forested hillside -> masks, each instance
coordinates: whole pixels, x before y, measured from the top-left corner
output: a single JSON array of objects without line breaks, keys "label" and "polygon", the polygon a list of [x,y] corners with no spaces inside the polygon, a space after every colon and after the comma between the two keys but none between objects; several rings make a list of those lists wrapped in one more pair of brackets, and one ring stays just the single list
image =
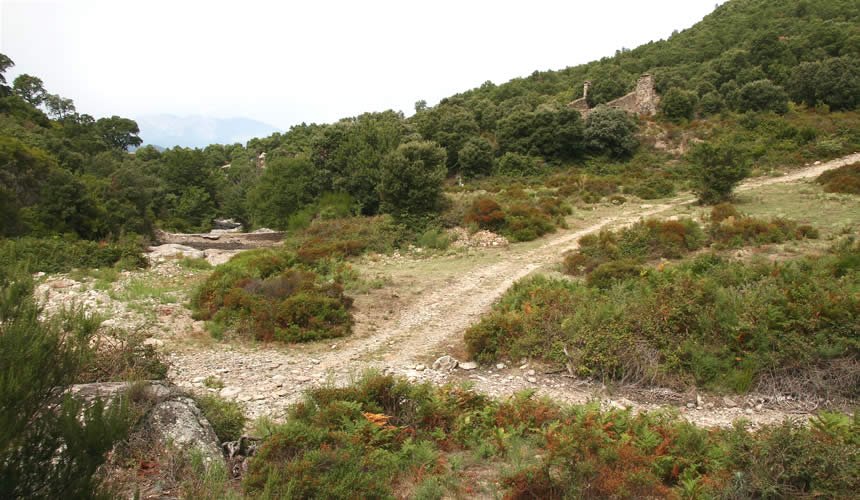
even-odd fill
[{"label": "forested hillside", "polygon": [[[234,217],[254,227],[299,228],[332,211],[345,215],[392,214],[395,219],[424,227],[447,222],[436,217],[451,206],[442,195],[444,186],[466,181],[466,189],[486,188],[500,179],[543,179],[554,173],[603,179],[608,189],[584,189],[579,193],[585,202],[616,191],[648,198],[663,196],[680,187],[696,187],[697,169],[708,168],[696,143],[704,141],[725,160],[766,170],[775,165],[837,156],[860,147],[856,110],[860,100],[860,4],[847,0],[769,2],[762,0],[736,0],[725,3],[689,30],[591,63],[556,71],[539,72],[498,85],[490,83],[445,99],[432,108],[419,101],[411,118],[394,111],[368,113],[331,124],[294,125],[288,132],[233,145],[211,145],[202,149],[175,148],[160,152],[150,146],[127,152],[141,143],[136,122],[118,116],[97,119],[75,109],[73,100],[49,93],[37,76],[22,75],[0,87],[0,201],[0,235],[7,237],[64,235],[74,238],[112,240],[128,234],[150,235],[156,226],[175,231],[206,231],[216,216]],[[662,101],[658,117],[633,117],[617,110],[597,108],[585,119],[566,104],[581,95],[584,80],[593,82],[588,98],[592,107],[627,93],[644,72],[653,73]],[[0,71],[6,72],[15,62],[2,55]],[[332,193],[338,201],[334,208],[319,201]]]}]

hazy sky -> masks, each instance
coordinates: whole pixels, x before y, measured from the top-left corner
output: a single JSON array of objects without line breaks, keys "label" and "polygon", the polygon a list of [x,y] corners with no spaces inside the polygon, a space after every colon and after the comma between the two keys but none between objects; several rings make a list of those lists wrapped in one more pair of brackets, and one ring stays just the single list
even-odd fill
[{"label": "hazy sky", "polygon": [[327,122],[366,111],[397,109],[411,115],[414,102],[422,98],[432,105],[445,96],[472,88],[487,80],[498,83],[539,70],[563,68],[613,54],[618,49],[668,37],[674,29],[686,29],[715,8],[716,0],[636,0],[498,1],[438,0],[431,2],[392,1],[186,0],[0,0],[0,51],[16,61],[11,76],[24,72],[43,78],[47,91],[74,99],[78,110],[98,117],[113,114],[125,116],[160,113],[251,117],[284,129],[299,122]]}]

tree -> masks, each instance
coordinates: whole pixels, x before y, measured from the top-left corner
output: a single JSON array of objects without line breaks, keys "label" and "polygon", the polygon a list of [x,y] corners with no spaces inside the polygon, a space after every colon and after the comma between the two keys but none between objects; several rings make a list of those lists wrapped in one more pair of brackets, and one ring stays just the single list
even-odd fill
[{"label": "tree", "polygon": [[55,94],[47,94],[44,99],[44,103],[49,115],[53,118],[58,120],[62,120],[69,116],[74,115],[76,111],[73,101]]},{"label": "tree", "polygon": [[701,143],[694,148],[689,155],[695,171],[695,191],[701,204],[716,204],[730,199],[734,188],[739,182],[749,175],[749,166],[745,156],[733,144],[719,144]]},{"label": "tree", "polygon": [[385,157],[381,163],[381,180],[379,192],[382,211],[401,217],[423,215],[437,210],[442,196],[442,183],[446,175],[446,153],[444,148],[432,141],[419,141],[415,140],[401,145]]},{"label": "tree", "polygon": [[724,106],[724,100],[718,91],[713,91],[707,93],[702,96],[699,102],[699,109],[703,115],[711,115],[720,112]]},{"label": "tree", "polygon": [[309,187],[313,181],[312,177],[314,168],[313,163],[305,156],[295,158],[278,158],[271,161],[256,183],[248,192],[250,218],[255,225],[279,229],[286,229],[290,217],[315,199]]},{"label": "tree", "polygon": [[802,63],[794,69],[789,80],[788,87],[794,100],[813,106],[819,103],[827,104],[833,110],[853,110],[860,104],[860,58],[854,57],[831,58],[821,61]]},{"label": "tree", "polygon": [[471,178],[490,174],[492,170],[494,157],[493,148],[489,141],[479,136],[475,136],[468,139],[458,154],[458,170],[463,176]]},{"label": "tree", "polygon": [[675,122],[679,122],[685,120],[691,120],[694,116],[694,112],[696,104],[696,97],[695,93],[683,90],[677,87],[672,87],[663,95],[659,105],[660,111],[668,120]]},{"label": "tree", "polygon": [[638,147],[638,141],[635,136],[636,124],[628,114],[621,110],[604,106],[599,106],[590,113],[586,121],[585,132],[585,139],[587,147],[593,152],[607,154],[612,157],[621,158],[630,156]]},{"label": "tree", "polygon": [[95,126],[102,139],[108,147],[119,150],[124,151],[133,146],[136,147],[142,144],[142,139],[137,135],[141,132],[136,122],[130,119],[124,118],[115,115],[109,118],[102,118],[96,121]]},{"label": "tree", "polygon": [[40,78],[25,74],[21,74],[13,81],[13,92],[27,102],[34,106],[39,106],[43,101],[46,95],[43,82]]},{"label": "tree", "polygon": [[4,74],[8,69],[14,66],[14,62],[7,56],[1,53],[0,54],[0,97],[4,97],[8,95],[12,92],[12,89],[6,85],[7,81]]},{"label": "tree", "polygon": [[537,158],[513,152],[507,152],[498,159],[497,174],[515,177],[541,174],[543,163],[539,158]]},{"label": "tree", "polygon": [[743,111],[772,111],[776,113],[783,114],[788,111],[787,101],[788,97],[783,88],[766,79],[763,79],[750,82],[741,87],[737,97],[737,103],[739,108]]}]

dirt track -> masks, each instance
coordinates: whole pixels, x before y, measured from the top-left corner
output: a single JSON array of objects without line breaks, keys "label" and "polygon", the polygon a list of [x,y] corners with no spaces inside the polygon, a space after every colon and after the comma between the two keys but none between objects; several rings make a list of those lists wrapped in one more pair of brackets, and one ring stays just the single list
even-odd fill
[{"label": "dirt track", "polygon": [[[420,367],[428,366],[436,356],[448,353],[457,354],[464,330],[478,319],[516,281],[540,268],[557,262],[564,251],[575,248],[580,237],[607,227],[618,227],[692,201],[688,194],[660,204],[621,209],[619,214],[578,229],[562,231],[544,239],[536,246],[515,246],[503,251],[499,260],[476,265],[466,271],[433,281],[421,292],[402,298],[389,287],[371,293],[370,298],[358,300],[356,334],[333,343],[283,347],[275,346],[245,347],[218,343],[207,347],[186,347],[170,354],[171,376],[178,384],[203,390],[202,378],[213,374],[226,384],[221,394],[243,400],[251,416],[266,415],[278,417],[286,406],[296,401],[307,387],[329,382],[340,383],[368,368],[387,370],[412,378],[440,383],[465,379],[472,382],[476,390],[501,397],[523,389],[531,389],[560,401],[580,403],[596,399],[609,406],[631,406],[637,409],[652,409],[663,406],[677,407],[687,419],[702,425],[728,425],[740,416],[756,424],[780,421],[789,416],[807,416],[812,408],[801,404],[752,396],[732,401],[695,394],[680,394],[658,390],[620,389],[612,394],[604,387],[557,374],[547,374],[538,366],[490,367],[471,371],[455,370],[450,374]],[[860,154],[795,171],[785,176],[754,179],[738,188],[744,191],[767,185],[814,177],[827,170],[860,160]]]}]

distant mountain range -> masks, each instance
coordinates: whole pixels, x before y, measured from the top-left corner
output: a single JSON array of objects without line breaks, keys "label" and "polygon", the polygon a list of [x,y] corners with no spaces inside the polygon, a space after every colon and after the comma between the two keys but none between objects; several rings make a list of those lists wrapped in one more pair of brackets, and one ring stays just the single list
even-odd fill
[{"label": "distant mountain range", "polygon": [[248,118],[215,118],[203,116],[177,116],[165,114],[137,116],[135,119],[140,129],[140,136],[144,143],[167,148],[175,146],[190,147],[204,147],[210,144],[223,144],[244,143],[250,139],[257,137],[266,137],[279,130],[274,126]]}]

